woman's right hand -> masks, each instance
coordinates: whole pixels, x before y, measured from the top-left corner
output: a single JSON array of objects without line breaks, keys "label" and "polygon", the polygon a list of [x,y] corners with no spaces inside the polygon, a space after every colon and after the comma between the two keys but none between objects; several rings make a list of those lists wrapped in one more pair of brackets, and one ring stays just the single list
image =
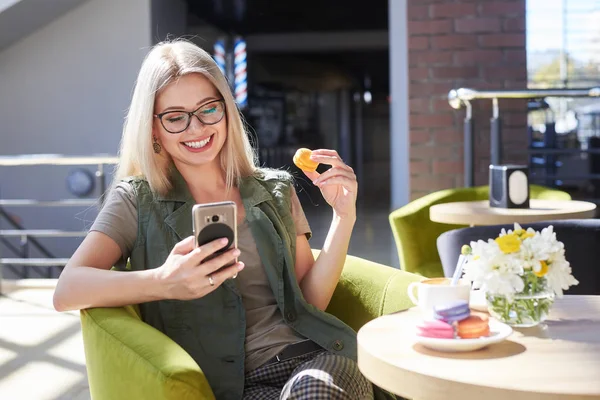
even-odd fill
[{"label": "woman's right hand", "polygon": [[220,249],[227,245],[227,239],[218,239],[194,249],[194,238],[190,236],[175,245],[164,264],[155,270],[155,276],[164,290],[164,297],[168,299],[189,300],[203,297],[217,288],[227,279],[235,277],[244,267],[244,263],[238,262],[217,272],[216,271],[235,260],[239,253],[239,249],[232,249],[210,260],[202,262],[207,258]]}]

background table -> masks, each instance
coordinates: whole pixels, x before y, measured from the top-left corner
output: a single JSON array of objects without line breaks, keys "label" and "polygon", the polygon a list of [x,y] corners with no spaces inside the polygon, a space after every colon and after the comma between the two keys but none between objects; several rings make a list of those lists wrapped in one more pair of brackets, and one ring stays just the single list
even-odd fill
[{"label": "background table", "polygon": [[522,224],[549,220],[594,218],[596,205],[590,202],[579,201],[537,200],[533,199],[530,202],[530,208],[522,209],[510,209],[489,207],[489,201],[477,201],[455,202],[434,205],[430,209],[430,219],[435,222],[464,225],[489,225],[518,223]]},{"label": "background table", "polygon": [[385,389],[408,398],[425,400],[450,399],[472,400],[571,399],[600,399],[600,296],[566,296],[556,300],[546,323],[537,327],[515,330],[507,340],[478,351],[466,353],[442,353],[427,349],[415,342],[414,327],[420,317],[419,311],[415,308],[402,312],[377,318],[361,328],[358,334],[358,365],[363,374],[374,383]]}]

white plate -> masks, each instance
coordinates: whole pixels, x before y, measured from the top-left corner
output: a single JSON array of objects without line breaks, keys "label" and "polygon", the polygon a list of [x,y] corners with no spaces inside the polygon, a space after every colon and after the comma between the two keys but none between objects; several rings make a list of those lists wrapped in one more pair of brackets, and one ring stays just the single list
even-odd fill
[{"label": "white plate", "polygon": [[489,336],[476,339],[451,339],[429,338],[416,336],[416,341],[426,347],[435,350],[443,352],[466,352],[480,349],[492,344],[504,341],[512,333],[512,329],[510,326],[495,320],[491,319],[489,320],[490,332]]},{"label": "white plate", "polygon": [[469,307],[473,310],[488,313],[488,308],[485,293],[483,290],[471,290],[470,294]]}]

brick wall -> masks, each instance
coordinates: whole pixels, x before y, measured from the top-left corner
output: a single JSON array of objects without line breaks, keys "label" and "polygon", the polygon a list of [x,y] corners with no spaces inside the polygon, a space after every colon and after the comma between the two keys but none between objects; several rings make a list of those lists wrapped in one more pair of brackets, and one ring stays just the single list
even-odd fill
[{"label": "brick wall", "polygon": [[[496,89],[525,88],[527,81],[525,37],[525,0],[408,0],[410,123],[410,153],[411,195],[413,199],[437,190],[463,186],[463,129],[464,109],[457,111],[450,108],[446,97],[451,88],[466,87],[477,89]],[[521,100],[499,100],[503,129],[504,162],[526,162],[525,156],[514,153],[527,147],[526,114],[526,102]],[[492,113],[491,101],[478,101],[473,103],[473,113],[475,125],[475,185],[486,184],[489,162],[489,123]]]}]

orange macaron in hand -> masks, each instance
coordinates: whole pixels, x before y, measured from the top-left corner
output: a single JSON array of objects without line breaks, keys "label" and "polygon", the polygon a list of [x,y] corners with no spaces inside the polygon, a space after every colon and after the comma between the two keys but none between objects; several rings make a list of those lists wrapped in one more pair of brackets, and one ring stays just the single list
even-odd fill
[{"label": "orange macaron in hand", "polygon": [[319,164],[319,163],[314,161],[310,159],[312,152],[310,149],[304,148],[299,148],[296,152],[293,158],[293,161],[296,166],[302,170],[308,172],[315,172]]},{"label": "orange macaron in hand", "polygon": [[482,314],[473,314],[465,319],[458,322],[456,328],[457,336],[464,339],[476,339],[481,337],[485,337],[489,336],[490,332],[488,317]]}]

